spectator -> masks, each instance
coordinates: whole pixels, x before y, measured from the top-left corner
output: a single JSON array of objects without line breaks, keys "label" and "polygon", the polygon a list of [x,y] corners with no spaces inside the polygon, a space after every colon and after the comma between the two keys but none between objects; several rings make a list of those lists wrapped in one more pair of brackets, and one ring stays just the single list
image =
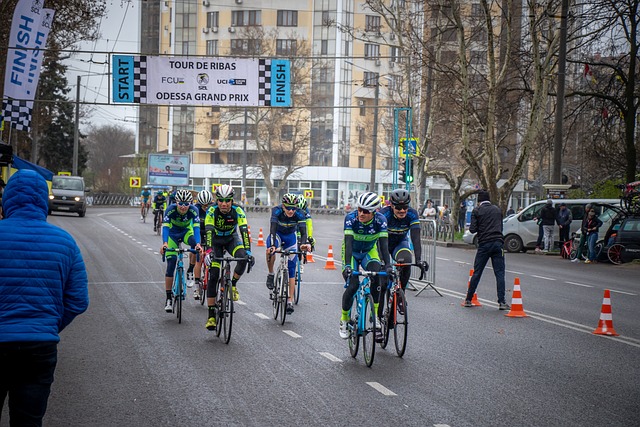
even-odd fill
[{"label": "spectator", "polygon": [[261,202],[260,198],[258,197],[256,197],[254,201],[254,203],[256,206],[260,206]]},{"label": "spectator", "polygon": [[507,216],[515,214],[515,213],[514,209],[510,206],[508,210],[507,209],[506,214]]},{"label": "spectator", "polygon": [[459,232],[464,232],[465,228],[466,220],[466,215],[467,211],[466,202],[462,201],[459,208],[458,217],[458,224]]},{"label": "spectator", "polygon": [[596,244],[598,237],[598,229],[602,226],[602,222],[597,216],[595,210],[591,210],[587,217],[586,228],[588,248],[588,258],[584,263],[593,263],[597,261],[596,258],[597,255],[595,249]]},{"label": "spectator", "polygon": [[437,216],[437,212],[435,208],[431,199],[430,199],[428,200],[427,201],[426,206],[423,211],[422,216],[423,218],[427,219],[431,219],[435,220]]},{"label": "spectator", "polygon": [[443,224],[448,225],[450,224],[450,217],[451,211],[448,206],[448,204],[444,204],[441,214],[441,217]]},{"label": "spectator", "polygon": [[5,219],[0,222],[0,241],[11,243],[0,254],[0,377],[0,413],[7,395],[11,426],[40,426],[44,417],[57,362],[57,345],[60,339],[59,334],[78,315],[84,312],[88,306],[87,274],[79,248],[73,238],[65,231],[46,222],[48,209],[48,188],[44,178],[32,170],[19,170],[9,179],[4,195]]},{"label": "spectator", "polygon": [[580,238],[576,255],[575,259],[572,260],[572,262],[579,262],[582,255],[584,249],[584,245],[586,241],[587,233],[586,227],[588,221],[589,213],[592,209],[592,205],[588,203],[585,207],[584,216],[581,224],[580,233]]},{"label": "spectator", "polygon": [[553,235],[554,227],[556,223],[556,213],[551,199],[548,199],[545,206],[541,210],[540,214],[540,218],[542,222],[543,231],[544,235],[544,247],[542,252],[546,253],[553,249],[554,240],[553,239]]},{"label": "spectator", "polygon": [[506,310],[510,308],[505,299],[505,263],[503,247],[504,239],[502,232],[502,216],[500,208],[491,204],[489,193],[481,189],[478,193],[478,204],[471,213],[470,233],[477,233],[478,247],[474,263],[474,271],[470,281],[464,305],[466,307],[472,307],[472,300],[485,267],[489,259],[491,259],[496,281],[499,310]]},{"label": "spectator", "polygon": [[572,221],[572,215],[570,210],[566,208],[566,203],[560,203],[560,208],[557,214],[557,218],[556,220],[559,227],[559,239],[561,248],[565,242],[569,240],[570,230],[570,225]]}]

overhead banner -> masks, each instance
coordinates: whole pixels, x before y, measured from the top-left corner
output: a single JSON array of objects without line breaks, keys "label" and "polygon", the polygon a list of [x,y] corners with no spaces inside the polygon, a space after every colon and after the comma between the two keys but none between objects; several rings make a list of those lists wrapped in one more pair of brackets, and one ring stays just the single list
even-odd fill
[{"label": "overhead banner", "polygon": [[181,186],[189,186],[189,155],[181,155],[149,154],[148,163],[148,175],[147,184],[152,185]]},{"label": "overhead banner", "polygon": [[258,106],[289,107],[291,103],[290,76],[290,61],[273,59],[194,57],[172,57],[112,55],[112,102],[117,103],[210,106],[240,106],[253,107]]},{"label": "overhead banner", "polygon": [[20,0],[16,6],[13,17],[7,56],[3,100],[3,121],[9,121],[15,129],[29,131],[31,126],[33,103],[37,88],[43,57],[41,49],[45,47],[47,38],[53,21],[54,10],[42,8],[42,0]]}]

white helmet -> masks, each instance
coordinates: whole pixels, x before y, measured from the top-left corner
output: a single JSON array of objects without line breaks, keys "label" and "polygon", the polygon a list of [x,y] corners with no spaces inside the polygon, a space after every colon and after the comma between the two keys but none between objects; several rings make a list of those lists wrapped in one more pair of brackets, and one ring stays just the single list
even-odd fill
[{"label": "white helmet", "polygon": [[213,197],[210,191],[207,190],[203,190],[198,193],[197,198],[197,202],[201,205],[208,205],[212,203]]},{"label": "white helmet", "polygon": [[367,192],[360,195],[357,200],[357,207],[371,212],[375,210],[380,206],[381,202],[380,197],[375,193],[371,192]]},{"label": "white helmet", "polygon": [[216,198],[220,199],[221,198],[225,199],[230,198],[234,198],[235,193],[233,187],[229,185],[225,184],[222,185],[216,188],[216,193],[215,191]]},{"label": "white helmet", "polygon": [[176,202],[189,203],[193,202],[193,197],[191,192],[185,189],[181,189],[176,191],[175,198]]}]

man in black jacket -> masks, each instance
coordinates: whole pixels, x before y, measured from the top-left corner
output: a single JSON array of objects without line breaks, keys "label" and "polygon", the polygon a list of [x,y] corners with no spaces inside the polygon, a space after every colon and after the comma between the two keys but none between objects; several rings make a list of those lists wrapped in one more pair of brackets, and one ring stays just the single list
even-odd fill
[{"label": "man in black jacket", "polygon": [[466,307],[472,307],[472,299],[482,275],[484,269],[489,259],[491,259],[496,280],[498,301],[500,310],[506,310],[510,308],[505,299],[505,264],[503,246],[504,240],[502,232],[502,214],[498,206],[491,205],[489,193],[485,190],[479,190],[478,195],[478,204],[472,212],[469,231],[477,234],[478,248],[474,262],[474,271],[472,275],[464,305]]},{"label": "man in black jacket", "polygon": [[544,244],[543,253],[546,253],[554,248],[554,241],[553,234],[556,222],[556,212],[551,199],[548,199],[545,206],[542,209],[540,213],[540,218],[542,222],[543,231],[544,235]]}]

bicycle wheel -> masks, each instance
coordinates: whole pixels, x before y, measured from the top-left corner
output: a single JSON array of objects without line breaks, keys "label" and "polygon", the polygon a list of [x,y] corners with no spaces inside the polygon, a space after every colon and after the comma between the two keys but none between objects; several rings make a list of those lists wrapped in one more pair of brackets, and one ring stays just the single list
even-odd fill
[{"label": "bicycle wheel", "polygon": [[394,295],[393,306],[394,310],[390,316],[394,326],[394,341],[397,354],[399,357],[403,357],[406,349],[407,337],[407,328],[408,324],[407,319],[407,302],[403,289],[397,289]]},{"label": "bicycle wheel", "polygon": [[217,284],[217,289],[215,294],[216,296],[216,336],[219,337],[222,331],[223,316],[224,302],[224,281],[223,277],[220,277]]},{"label": "bicycle wheel", "polygon": [[362,340],[364,356],[366,366],[370,367],[373,362],[375,354],[375,343],[376,327],[375,318],[376,316],[373,299],[372,295],[366,295],[365,304],[362,310],[362,317],[361,322],[364,326],[362,333]]},{"label": "bicycle wheel", "polygon": [[231,285],[230,281],[226,281],[225,290],[223,296],[223,306],[222,311],[222,327],[224,340],[225,344],[229,343],[231,336],[232,327],[233,309],[233,303]]},{"label": "bicycle wheel", "polygon": [[279,295],[280,305],[280,321],[283,326],[285,322],[287,314],[286,309],[288,299],[289,283],[289,278],[287,269],[284,269],[281,273],[281,286]]},{"label": "bicycle wheel", "polygon": [[624,251],[624,246],[620,244],[617,243],[612,245],[608,248],[607,255],[610,262],[616,265],[618,265],[622,263],[622,255]]},{"label": "bicycle wheel", "polygon": [[392,318],[392,308],[390,296],[391,290],[388,290],[385,294],[383,304],[384,310],[383,315],[381,319],[382,325],[383,340],[380,344],[381,348],[386,348],[388,341]]},{"label": "bicycle wheel", "polygon": [[300,261],[299,259],[297,264],[296,271],[295,282],[294,293],[294,303],[297,305],[299,301],[300,292],[301,280]]},{"label": "bicycle wheel", "polygon": [[175,280],[176,281],[175,286],[176,290],[175,297],[175,302],[174,304],[176,315],[178,319],[179,323],[181,323],[182,317],[183,283],[182,284],[183,278],[182,273],[177,273]]},{"label": "bicycle wheel", "polygon": [[360,336],[358,332],[358,323],[359,313],[358,308],[357,295],[353,300],[352,306],[350,312],[350,318],[348,326],[349,334],[348,343],[351,356],[354,358],[356,357],[359,349],[359,342]]},{"label": "bicycle wheel", "polygon": [[274,289],[272,293],[273,317],[277,321],[280,310],[281,302],[280,296],[282,284],[282,275],[280,269],[278,269],[277,273],[274,279]]},{"label": "bicycle wheel", "polygon": [[207,282],[208,282],[209,269],[207,268],[203,268],[203,270],[201,274],[201,280],[199,283],[198,290],[200,294],[200,304],[203,305],[206,299]]}]

